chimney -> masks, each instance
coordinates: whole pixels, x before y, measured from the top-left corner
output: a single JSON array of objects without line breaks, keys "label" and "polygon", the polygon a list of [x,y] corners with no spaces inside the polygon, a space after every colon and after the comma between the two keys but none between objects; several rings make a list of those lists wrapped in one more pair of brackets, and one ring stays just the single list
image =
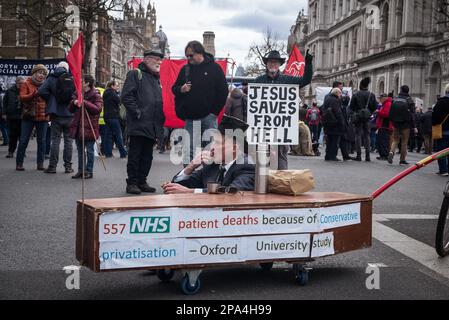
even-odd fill
[{"label": "chimney", "polygon": [[205,47],[205,51],[215,56],[215,36],[214,32],[208,31],[207,31],[203,33],[203,46]]}]

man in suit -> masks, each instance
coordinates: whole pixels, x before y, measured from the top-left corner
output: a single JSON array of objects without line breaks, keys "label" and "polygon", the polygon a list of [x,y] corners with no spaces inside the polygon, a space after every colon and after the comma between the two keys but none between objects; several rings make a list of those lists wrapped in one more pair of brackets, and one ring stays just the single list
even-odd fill
[{"label": "man in suit", "polygon": [[[240,191],[253,191],[255,182],[255,166],[249,157],[245,152],[244,143],[238,143],[239,132],[244,141],[244,133],[248,127],[246,123],[237,118],[225,115],[222,120],[215,135],[210,150],[205,150],[194,158],[187,167],[175,176],[171,182],[163,185],[164,193],[168,194],[189,193],[203,193],[207,192],[207,183],[214,182],[226,187],[233,187]],[[234,135],[228,135],[229,131],[236,130]]]}]

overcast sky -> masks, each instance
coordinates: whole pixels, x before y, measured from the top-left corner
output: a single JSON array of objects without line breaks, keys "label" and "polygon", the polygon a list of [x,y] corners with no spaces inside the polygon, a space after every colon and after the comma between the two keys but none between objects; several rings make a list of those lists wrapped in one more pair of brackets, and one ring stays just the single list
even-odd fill
[{"label": "overcast sky", "polygon": [[[202,42],[203,31],[213,31],[215,35],[216,57],[227,57],[229,53],[231,58],[235,59],[237,63],[245,65],[245,61],[250,44],[254,42],[260,43],[262,39],[262,33],[268,27],[282,39],[287,40],[291,26],[295,24],[296,18],[300,10],[304,8],[306,11],[307,0],[176,0],[154,0],[157,13],[157,26],[162,25],[168,39],[172,56],[183,56],[186,43],[191,40],[198,40]],[[146,9],[148,0],[144,0]]]}]

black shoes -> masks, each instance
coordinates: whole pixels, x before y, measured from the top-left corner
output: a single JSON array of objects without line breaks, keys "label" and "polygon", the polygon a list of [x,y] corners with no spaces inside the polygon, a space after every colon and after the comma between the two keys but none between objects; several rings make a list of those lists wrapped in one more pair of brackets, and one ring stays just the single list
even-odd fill
[{"label": "black shoes", "polygon": [[8,153],[6,156],[6,158],[13,158],[14,157],[13,153]]},{"label": "black shoes", "polygon": [[48,168],[44,170],[44,173],[52,174],[56,174],[56,168],[52,167],[49,166]]},{"label": "black shoes", "polygon": [[137,185],[129,184],[131,185],[127,185],[126,189],[126,193],[130,194],[134,194],[137,195],[142,193],[142,192],[138,186]]},{"label": "black shoes", "polygon": [[325,159],[325,161],[326,161],[341,162],[342,160],[338,158],[333,158],[335,159]]},{"label": "black shoes", "polygon": [[66,167],[65,170],[66,175],[67,174],[75,172],[74,171],[71,167]]},{"label": "black shoes", "polygon": [[156,191],[156,189],[152,187],[151,187],[146,183],[144,184],[138,185],[138,188],[142,191],[140,192],[151,193],[155,193]]},{"label": "black shoes", "polygon": [[392,152],[390,152],[388,156],[387,160],[389,164],[392,164],[393,162],[394,153]]},{"label": "black shoes", "polygon": [[388,157],[384,157],[380,156],[375,158],[378,160],[383,161],[388,161]]},{"label": "black shoes", "polygon": [[400,165],[409,165],[410,163],[406,161],[400,161]]},{"label": "black shoes", "polygon": [[[82,179],[83,177],[83,173],[79,172],[73,176],[72,175],[72,179]],[[84,179],[91,179],[93,178],[93,174],[91,173],[85,173],[84,175]]]}]

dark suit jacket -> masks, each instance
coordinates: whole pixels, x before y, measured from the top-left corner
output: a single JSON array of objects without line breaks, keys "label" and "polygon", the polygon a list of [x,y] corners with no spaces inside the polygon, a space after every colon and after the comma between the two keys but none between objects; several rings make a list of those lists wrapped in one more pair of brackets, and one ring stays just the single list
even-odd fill
[{"label": "dark suit jacket", "polygon": [[[255,187],[255,164],[248,164],[248,159],[245,155],[245,164],[240,164],[234,163],[226,173],[222,185],[235,187],[240,191],[253,191]],[[218,176],[220,166],[217,164],[213,164],[204,166],[200,169],[194,171],[188,179],[176,183],[189,188],[202,188],[203,192],[207,192],[207,182],[215,182]],[[177,175],[172,179],[173,183]]]}]

